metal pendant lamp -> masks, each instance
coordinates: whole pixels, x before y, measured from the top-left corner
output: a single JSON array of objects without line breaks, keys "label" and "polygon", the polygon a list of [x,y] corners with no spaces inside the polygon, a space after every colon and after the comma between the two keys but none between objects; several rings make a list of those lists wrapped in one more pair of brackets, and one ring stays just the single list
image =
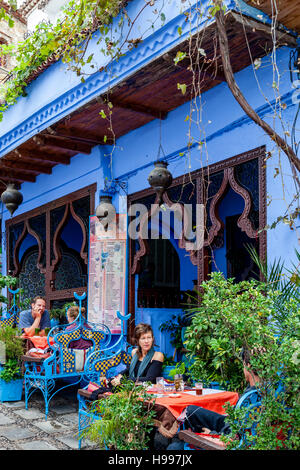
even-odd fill
[{"label": "metal pendant lamp", "polygon": [[23,197],[22,193],[18,190],[16,189],[15,184],[11,183],[8,183],[5,191],[2,193],[1,198],[2,203],[4,204],[12,216],[14,212],[15,212],[22,202],[23,201]]},{"label": "metal pendant lamp", "polygon": [[160,139],[158,152],[157,159],[154,163],[154,167],[150,173],[148,177],[148,181],[150,185],[156,193],[158,197],[158,203],[161,204],[163,195],[167,188],[172,184],[173,178],[171,172],[167,169],[168,163],[164,160],[159,158],[160,156],[160,152],[162,151],[165,158],[165,156],[161,142],[161,120],[160,122]]}]

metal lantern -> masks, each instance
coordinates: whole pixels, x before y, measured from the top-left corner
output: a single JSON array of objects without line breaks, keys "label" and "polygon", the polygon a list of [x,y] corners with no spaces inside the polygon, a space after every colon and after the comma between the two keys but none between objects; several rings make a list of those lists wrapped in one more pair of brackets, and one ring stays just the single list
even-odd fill
[{"label": "metal lantern", "polygon": [[148,181],[150,185],[154,190],[159,198],[159,202],[161,202],[163,194],[166,190],[172,183],[173,179],[172,175],[168,169],[167,170],[168,163],[159,159],[158,161],[154,162],[154,169],[150,173],[148,177]]},{"label": "metal lantern", "polygon": [[100,198],[100,202],[96,209],[96,215],[106,231],[107,231],[108,225],[115,221],[116,213],[114,205],[112,203],[112,196],[108,195],[101,195]]},{"label": "metal lantern", "polygon": [[2,203],[4,204],[12,216],[15,211],[23,201],[23,196],[21,192],[15,188],[15,184],[9,183],[7,186],[6,190],[2,193],[1,198]]}]

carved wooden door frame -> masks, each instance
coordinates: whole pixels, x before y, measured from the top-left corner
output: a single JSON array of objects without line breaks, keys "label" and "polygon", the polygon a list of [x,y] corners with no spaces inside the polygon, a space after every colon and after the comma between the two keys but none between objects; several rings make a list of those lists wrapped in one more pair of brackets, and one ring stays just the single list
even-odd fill
[{"label": "carved wooden door frame", "polygon": [[[212,199],[210,210],[210,216],[212,221],[212,225],[209,231],[207,240],[205,242],[203,248],[196,253],[191,253],[191,262],[197,264],[198,278],[198,286],[205,280],[208,261],[205,255],[207,248],[222,228],[222,222],[218,214],[218,205],[224,195],[226,190],[229,186],[245,200],[245,206],[243,212],[238,221],[239,228],[247,234],[251,238],[258,238],[259,242],[259,252],[262,259],[266,259],[267,241],[267,235],[265,230],[261,230],[266,224],[266,186],[265,145],[243,153],[201,169],[181,176],[174,179],[170,188],[193,181],[197,182],[196,183],[197,204],[204,204],[204,181],[207,176],[224,170],[223,181],[219,190]],[[255,231],[250,223],[248,216],[251,206],[251,199],[247,190],[238,183],[235,178],[233,168],[240,164],[254,159],[258,159],[259,225],[259,229]],[[134,253],[134,245],[135,241],[129,239],[129,246],[128,311],[132,314],[130,332],[131,333],[134,325],[135,311],[135,275],[140,258],[145,255],[147,251],[147,244],[141,243],[138,255]],[[132,194],[128,196],[128,209],[132,203],[154,194],[153,188],[148,188]],[[151,208],[143,221],[143,224],[151,214]],[[167,195],[165,195],[164,201],[168,203],[169,199]]]},{"label": "carved wooden door frame", "polygon": [[[61,254],[58,243],[60,234],[67,218],[70,212],[82,229],[83,238],[80,255],[86,265],[88,262],[88,253],[84,249],[88,235],[83,222],[76,214],[73,207],[73,202],[89,195],[90,197],[90,215],[93,215],[95,211],[95,193],[97,189],[97,183],[93,184],[36,208],[6,221],[6,248],[7,270],[10,274],[15,276],[19,274],[21,267],[18,258],[18,250],[27,233],[31,234],[37,241],[38,249],[39,250],[37,267],[45,276],[45,288],[46,308],[50,308],[51,302],[55,300],[61,300],[67,298],[73,298],[74,289],[54,290],[55,275],[55,271],[61,258]],[[41,264],[42,245],[41,241],[37,233],[30,228],[29,220],[32,218],[45,213],[46,222],[45,265]],[[50,216],[52,210],[62,206],[66,206],[64,216],[56,228],[53,238],[53,245],[54,259],[51,261],[51,232],[50,227],[51,221]],[[10,264],[10,241],[9,239],[11,226],[24,222],[24,228],[17,240],[14,249],[13,257],[14,261],[14,268],[13,272],[9,272]],[[83,292],[87,292],[87,286],[76,288],[76,292],[81,296]]]}]

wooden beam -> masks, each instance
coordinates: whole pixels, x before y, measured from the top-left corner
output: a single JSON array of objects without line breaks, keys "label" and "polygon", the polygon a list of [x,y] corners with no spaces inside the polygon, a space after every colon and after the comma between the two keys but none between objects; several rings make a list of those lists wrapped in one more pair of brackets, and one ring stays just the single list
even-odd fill
[{"label": "wooden beam", "polygon": [[47,146],[74,151],[74,152],[79,153],[87,154],[87,155],[91,153],[91,148],[92,146],[85,143],[77,142],[67,137],[61,137],[57,135],[43,134],[36,137],[36,135],[33,139],[34,142],[41,146]]},{"label": "wooden beam", "polygon": [[232,16],[235,21],[243,26],[247,30],[251,32],[255,31],[264,33],[271,38],[274,33],[276,39],[277,45],[286,45],[290,47],[297,47],[297,38],[288,33],[277,28],[272,29],[271,26],[255,20],[250,18],[231,11],[228,15]]},{"label": "wooden beam", "polygon": [[20,149],[18,151],[20,155],[29,158],[33,161],[37,161],[41,162],[42,161],[46,163],[59,164],[63,164],[67,165],[70,164],[70,156],[65,155],[67,154],[61,155],[56,155],[42,151],[39,151],[35,149],[34,150]]},{"label": "wooden beam", "polygon": [[[201,63],[197,65],[197,70],[200,74],[205,76],[213,80],[224,82],[226,81],[225,76],[222,72],[216,70],[216,63],[219,57],[217,57],[212,61],[214,62],[208,61],[205,63],[206,59],[203,55]],[[191,64],[190,65],[191,58],[187,58],[177,64],[176,67],[184,70],[188,70],[188,68]],[[163,58],[166,62],[175,66],[174,59],[176,56],[171,56],[169,52],[163,55]]]},{"label": "wooden beam", "polygon": [[41,173],[46,174],[51,174],[52,172],[52,167],[35,164],[29,159],[21,158],[23,159],[16,159],[12,160],[2,159],[0,163],[0,168],[9,168],[20,170],[24,170],[32,173],[41,174]]},{"label": "wooden beam", "polygon": [[[76,130],[72,132],[71,129],[69,132],[66,128],[64,131],[57,131],[50,127],[48,127],[47,130],[52,136],[55,136],[65,138],[73,141],[78,141],[79,143],[83,143],[91,146],[102,145],[103,145],[103,139],[89,138],[85,136],[77,135],[81,133],[76,128]],[[73,134],[76,133],[76,135]]]},{"label": "wooden beam", "polygon": [[[96,135],[92,133],[91,133],[87,130],[85,133],[85,139],[89,141],[90,144],[97,145],[109,145],[110,138],[107,134],[103,133],[103,135]],[[72,124],[72,126],[64,128],[63,133],[70,138],[72,138],[72,136],[79,135],[81,131],[82,133],[82,128],[81,128],[75,124]],[[104,136],[107,135],[107,138],[105,143],[104,141]],[[111,143],[113,143],[112,140],[111,138]],[[101,119],[100,123],[102,121],[102,117]],[[90,125],[91,121],[89,121]]]},{"label": "wooden beam", "polygon": [[20,170],[21,171],[11,170],[7,171],[0,168],[0,179],[11,182],[17,181],[20,182],[34,182],[36,181],[36,177],[34,175],[30,174],[25,174],[24,171]]},{"label": "wooden beam", "polygon": [[155,118],[162,119],[166,119],[168,113],[164,111],[146,106],[142,105],[144,104],[126,102],[118,101],[117,99],[113,98],[110,101],[114,107],[123,109],[127,109],[131,111],[145,115],[157,119]]}]

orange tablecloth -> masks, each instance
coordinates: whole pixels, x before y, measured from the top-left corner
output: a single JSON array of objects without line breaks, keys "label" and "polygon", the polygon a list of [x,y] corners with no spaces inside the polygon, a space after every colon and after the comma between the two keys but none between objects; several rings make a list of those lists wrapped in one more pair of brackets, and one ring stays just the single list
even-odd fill
[{"label": "orange tablecloth", "polygon": [[[22,335],[22,338],[30,340],[33,344],[35,348],[45,349],[48,347],[49,347],[47,340],[47,336],[32,336]],[[51,345],[54,344],[54,341],[52,337],[51,338],[50,336],[49,341]]]},{"label": "orange tablecloth", "polygon": [[170,411],[176,419],[188,405],[194,405],[202,407],[221,414],[225,414],[226,412],[223,408],[224,404],[228,402],[233,406],[237,403],[238,399],[238,393],[234,392],[223,392],[213,393],[201,396],[193,395],[187,393],[181,392],[180,396],[176,397],[167,396],[161,397],[156,397],[155,404],[163,405]]}]

